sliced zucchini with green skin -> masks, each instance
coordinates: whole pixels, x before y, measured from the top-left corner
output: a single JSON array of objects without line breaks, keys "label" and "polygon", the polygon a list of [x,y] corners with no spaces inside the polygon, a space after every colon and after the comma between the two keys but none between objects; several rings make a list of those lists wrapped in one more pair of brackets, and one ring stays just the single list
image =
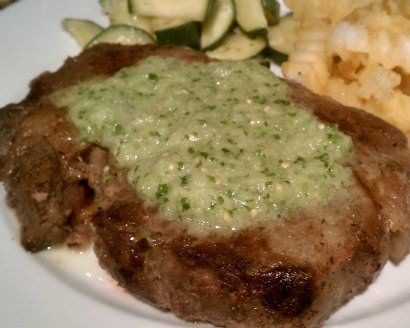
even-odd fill
[{"label": "sliced zucchini with green skin", "polygon": [[114,3],[118,1],[112,0],[99,0],[99,3],[104,13],[106,13],[111,10],[111,8],[114,4]]},{"label": "sliced zucchini with green skin", "polygon": [[211,14],[205,22],[203,23],[201,37],[201,49],[206,50],[214,48],[220,44],[225,36],[229,31],[234,21],[235,15],[235,9],[233,0],[216,0],[213,10]]},{"label": "sliced zucchini with green skin", "polygon": [[172,44],[191,47],[195,49],[199,49],[200,43],[200,33],[199,28],[197,23],[192,21],[172,28],[159,30],[155,32],[158,44]]},{"label": "sliced zucchini with green skin", "polygon": [[128,7],[128,0],[100,0],[100,4],[102,8],[104,13],[108,16],[111,24],[128,24],[128,21],[131,20],[131,14]]},{"label": "sliced zucchini with green skin", "polygon": [[274,25],[278,23],[280,15],[280,5],[277,0],[261,0],[264,11],[265,16],[267,19],[269,25]]},{"label": "sliced zucchini with green skin", "polygon": [[100,0],[100,4],[103,10],[107,15],[112,25],[117,25],[121,24],[130,25],[144,30],[151,33],[151,28],[149,19],[144,17],[139,16],[131,13],[129,9],[129,5],[128,0]]},{"label": "sliced zucchini with green skin", "polygon": [[178,27],[190,22],[192,22],[185,19],[176,18],[176,19],[156,18],[151,18],[150,21],[151,26],[153,31],[157,31],[169,29]]},{"label": "sliced zucchini with green skin", "polygon": [[235,0],[236,17],[236,21],[243,31],[251,37],[257,37],[261,35],[265,34],[268,26],[267,20],[265,16],[264,11],[262,4],[260,0]]},{"label": "sliced zucchini with green skin", "polygon": [[277,25],[268,28],[268,39],[269,47],[278,52],[285,54],[289,54],[293,51],[293,47],[296,40],[296,35],[299,28],[299,23],[294,20],[292,15],[288,15],[283,17],[282,17]]},{"label": "sliced zucchini with green skin", "polygon": [[281,64],[288,60],[288,55],[277,51],[269,47],[268,47],[264,53],[265,57],[266,58],[270,58],[268,59],[279,66],[283,65]]},{"label": "sliced zucchini with green skin", "polygon": [[125,25],[112,25],[101,32],[96,36],[86,45],[86,49],[100,43],[110,43],[128,45],[133,45],[137,44],[139,45],[150,44],[155,42],[151,35],[144,31],[133,26]]},{"label": "sliced zucchini with green skin", "polygon": [[98,34],[104,29],[97,24],[89,20],[81,19],[65,18],[62,23],[63,27],[77,42],[82,48],[88,43]]},{"label": "sliced zucchini with green skin", "polygon": [[131,4],[131,10],[138,15],[173,19],[174,18],[179,18],[191,21],[204,21],[212,10],[214,0],[130,0]]},{"label": "sliced zucchini with green skin", "polygon": [[233,32],[227,35],[227,36],[219,47],[213,50],[206,52],[209,57],[221,60],[242,60],[250,58],[255,56],[259,54],[267,45],[266,38],[262,36],[254,39],[250,38],[239,29],[238,28],[231,31]]}]

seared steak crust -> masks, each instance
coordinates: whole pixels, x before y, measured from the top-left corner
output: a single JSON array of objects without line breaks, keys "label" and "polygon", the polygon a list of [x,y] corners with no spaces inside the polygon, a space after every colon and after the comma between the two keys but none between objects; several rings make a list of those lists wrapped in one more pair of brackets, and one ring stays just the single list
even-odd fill
[{"label": "seared steak crust", "polygon": [[408,199],[409,155],[406,139],[402,133],[380,119],[359,110],[342,106],[326,98],[318,97],[299,85],[289,82],[291,97],[308,108],[321,120],[337,124],[341,130],[352,137],[354,144],[354,156],[348,164],[354,172],[355,182],[352,192],[354,201],[348,204],[332,202],[316,211],[308,211],[285,218],[278,224],[252,228],[225,236],[210,233],[204,236],[189,235],[183,224],[174,224],[160,217],[156,209],[146,207],[126,181],[126,172],[119,170],[106,150],[79,140],[78,133],[68,119],[66,109],[54,107],[47,96],[54,91],[97,76],[107,76],[148,56],[176,56],[188,61],[209,61],[205,56],[190,50],[178,47],[98,45],[67,61],[56,73],[45,73],[32,82],[30,93],[22,103],[9,105],[0,111],[0,177],[6,186],[10,206],[14,208],[21,223],[21,238],[25,248],[33,252],[58,243],[83,244],[94,234],[96,253],[102,265],[130,292],[164,310],[170,310],[184,319],[209,321],[217,325],[235,327],[303,327],[318,326],[336,309],[368,285],[390,257],[399,262],[408,252],[410,235]]}]

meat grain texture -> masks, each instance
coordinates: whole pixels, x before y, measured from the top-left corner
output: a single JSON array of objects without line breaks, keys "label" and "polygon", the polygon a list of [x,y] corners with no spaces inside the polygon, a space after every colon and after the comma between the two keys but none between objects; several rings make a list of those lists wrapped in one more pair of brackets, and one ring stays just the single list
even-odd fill
[{"label": "meat grain texture", "polygon": [[401,261],[409,251],[410,226],[409,219],[409,153],[405,136],[392,126],[378,118],[359,110],[342,106],[333,101],[313,94],[300,85],[290,82],[293,100],[307,107],[321,120],[337,124],[342,131],[351,136],[354,144],[353,156],[347,165],[353,169],[355,202],[346,207],[331,202],[316,213],[302,213],[285,218],[279,224],[250,228],[225,237],[210,234],[200,237],[188,234],[183,224],[175,225],[160,216],[155,208],[147,208],[126,180],[126,172],[119,170],[108,152],[97,145],[80,141],[78,133],[67,117],[67,109],[55,107],[48,97],[54,91],[97,76],[110,76],[121,68],[132,65],[150,55],[173,56],[189,61],[207,62],[208,58],[196,52],[178,47],[98,45],[67,61],[56,73],[43,73],[32,82],[30,94],[21,103],[8,105],[0,111],[0,177],[6,188],[9,205],[14,209],[21,224],[21,242],[28,251],[35,252],[56,244],[78,245],[94,239],[94,248],[101,264],[129,292],[163,310],[169,311],[186,320],[211,322],[216,325],[231,327],[318,327],[334,311],[369,285],[390,257],[395,263]]}]

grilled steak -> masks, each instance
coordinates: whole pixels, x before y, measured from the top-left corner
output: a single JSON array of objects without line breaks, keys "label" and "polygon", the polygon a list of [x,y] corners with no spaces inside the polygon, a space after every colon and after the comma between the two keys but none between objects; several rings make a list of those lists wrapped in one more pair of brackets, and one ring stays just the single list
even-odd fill
[{"label": "grilled steak", "polygon": [[21,238],[24,248],[33,252],[58,244],[79,245],[95,237],[95,251],[101,264],[129,292],[163,310],[169,310],[184,319],[206,321],[216,325],[232,327],[303,327],[320,326],[329,315],[356,294],[364,290],[381,269],[389,257],[394,261],[399,262],[409,251],[410,228],[408,200],[409,154],[405,136],[392,126],[373,116],[357,109],[345,107],[333,101],[313,94],[298,84],[287,82],[291,88],[293,101],[305,106],[323,121],[337,124],[341,130],[352,138],[354,146],[353,155],[348,164],[354,173],[356,199],[346,209],[331,201],[318,212],[294,214],[283,219],[279,224],[250,228],[225,236],[210,233],[202,236],[192,235],[180,226],[176,227],[162,218],[156,209],[145,205],[128,183],[125,171],[116,167],[115,162],[108,152],[97,145],[80,141],[78,132],[68,119],[66,108],[57,108],[48,97],[53,92],[97,76],[110,76],[120,69],[152,55],[173,56],[189,61],[209,62],[207,57],[193,51],[178,47],[98,45],[69,60],[56,73],[45,73],[33,81],[29,95],[21,103],[8,105],[0,111],[0,177],[7,189],[9,205],[14,208],[21,223]]}]

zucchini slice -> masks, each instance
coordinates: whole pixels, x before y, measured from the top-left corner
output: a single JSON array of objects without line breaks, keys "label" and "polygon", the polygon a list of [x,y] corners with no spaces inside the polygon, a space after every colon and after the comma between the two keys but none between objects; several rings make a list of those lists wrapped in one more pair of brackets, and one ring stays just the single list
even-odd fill
[{"label": "zucchini slice", "polygon": [[214,0],[130,0],[132,12],[138,15],[165,18],[179,18],[191,21],[204,21],[212,10]]},{"label": "zucchini slice", "polygon": [[99,0],[99,3],[104,13],[107,13],[114,4],[114,2],[118,2],[114,0]]},{"label": "zucchini slice", "polygon": [[98,34],[104,29],[97,24],[89,20],[81,19],[67,18],[62,21],[63,29],[68,32],[77,42],[82,48],[88,43]]},{"label": "zucchini slice", "polygon": [[129,5],[129,0],[100,0],[100,5],[103,11],[108,17],[112,25],[130,25],[146,31],[151,33],[151,28],[149,19],[147,18],[136,15],[130,12]]},{"label": "zucchini slice", "polygon": [[269,47],[277,52],[285,54],[289,54],[293,51],[293,47],[296,40],[296,35],[299,28],[299,23],[294,20],[292,15],[288,15],[283,17],[282,17],[277,25],[268,28],[268,39]]},{"label": "zucchini slice", "polygon": [[196,22],[191,21],[174,27],[159,30],[155,31],[156,38],[158,44],[172,44],[186,46],[196,49],[199,49],[200,43],[200,33],[198,25]]},{"label": "zucchini slice", "polygon": [[267,20],[265,16],[264,11],[261,0],[251,0],[253,1],[245,0],[235,0],[236,16],[236,21],[243,31],[251,37],[257,37],[261,35],[266,34],[266,30],[268,26]]},{"label": "zucchini slice", "polygon": [[267,19],[269,25],[274,25],[278,23],[280,15],[280,5],[277,0],[261,0],[265,16]]},{"label": "zucchini slice", "polygon": [[151,35],[144,31],[133,26],[125,25],[112,25],[105,29],[93,38],[85,47],[86,49],[100,43],[116,43],[126,45],[132,45],[137,44],[141,45],[153,43],[155,42]]},{"label": "zucchini slice", "polygon": [[206,52],[209,57],[221,60],[242,60],[250,58],[255,56],[261,52],[267,46],[266,38],[263,36],[253,39],[244,34],[240,29],[236,28],[227,36],[219,47],[213,50]]},{"label": "zucchini slice", "polygon": [[150,18],[150,23],[153,31],[157,31],[169,29],[178,27],[187,23],[190,22],[185,19],[176,18],[174,19],[154,18]]},{"label": "zucchini slice", "polygon": [[288,61],[288,57],[290,57],[286,54],[282,53],[270,48],[266,48],[264,54],[267,59],[268,57],[270,61],[279,66],[281,66],[284,62]]},{"label": "zucchini slice", "polygon": [[100,4],[104,13],[107,15],[111,24],[128,24],[131,19],[132,19],[131,14],[128,7],[128,0],[100,0]]},{"label": "zucchini slice", "polygon": [[202,27],[201,39],[200,41],[202,50],[205,50],[214,48],[221,43],[223,39],[226,35],[231,27],[234,21],[235,15],[235,9],[233,0],[216,0],[213,10],[211,14],[203,24]]}]

